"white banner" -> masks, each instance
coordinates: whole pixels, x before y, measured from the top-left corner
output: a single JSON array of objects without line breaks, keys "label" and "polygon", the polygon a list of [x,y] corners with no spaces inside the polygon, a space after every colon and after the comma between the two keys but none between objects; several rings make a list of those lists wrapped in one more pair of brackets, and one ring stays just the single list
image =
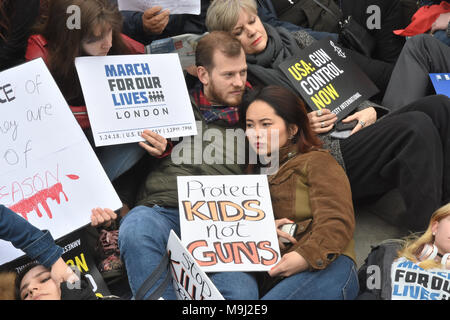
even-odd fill
[{"label": "white banner", "polygon": [[157,6],[162,6],[162,11],[168,9],[170,12],[170,14],[190,14],[199,15],[201,11],[201,0],[118,0],[118,6],[120,11],[140,11],[144,12],[146,9]]},{"label": "white banner", "polygon": [[268,271],[280,260],[280,253],[267,178],[265,175],[236,175],[232,176],[177,176],[180,217],[181,237],[182,242],[205,272],[234,271]]},{"label": "white banner", "polygon": [[140,136],[143,130],[149,129],[167,138],[195,135],[197,131],[193,112],[184,77],[177,53],[169,53],[167,54],[148,54],[113,56],[76,57],[75,63],[81,84],[96,146],[100,146],[145,141]]},{"label": "white banner", "polygon": [[[8,207],[40,229],[48,229],[52,235],[56,239],[89,223],[92,207],[108,207],[115,210],[121,207],[121,202],[79,125],[73,115],[42,59],[37,59],[0,73],[0,203]],[[8,243],[0,240],[0,265],[20,256],[24,253]]]},{"label": "white banner", "polygon": [[179,300],[224,300],[223,297],[208,277],[205,272],[203,272],[192,256],[184,247],[178,237],[173,230],[171,230],[167,246],[167,251],[169,254],[169,266],[172,276],[172,282],[176,295]]}]

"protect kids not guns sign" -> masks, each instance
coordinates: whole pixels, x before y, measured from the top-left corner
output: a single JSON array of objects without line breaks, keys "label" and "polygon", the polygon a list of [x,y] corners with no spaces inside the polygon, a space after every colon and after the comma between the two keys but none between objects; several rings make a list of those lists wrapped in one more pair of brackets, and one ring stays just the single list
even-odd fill
[{"label": "protect kids not guns sign", "polygon": [[181,241],[205,272],[236,271],[268,271],[280,260],[280,253],[267,178],[265,175],[235,175],[231,176],[177,176],[180,215]]},{"label": "protect kids not guns sign", "polygon": [[152,54],[105,56],[77,57],[75,62],[87,108],[96,147],[101,146],[144,141],[140,134],[147,128],[167,138],[197,135],[195,120],[183,73],[177,53],[166,54]]},{"label": "protect kids not guns sign", "polygon": [[302,97],[312,110],[318,110],[327,108],[338,116],[338,120],[342,119],[352,111],[362,102],[370,98],[379,91],[369,78],[352,62],[344,51],[331,40],[327,39],[323,39],[302,50],[301,56],[292,57],[279,65],[280,70],[285,74]]}]

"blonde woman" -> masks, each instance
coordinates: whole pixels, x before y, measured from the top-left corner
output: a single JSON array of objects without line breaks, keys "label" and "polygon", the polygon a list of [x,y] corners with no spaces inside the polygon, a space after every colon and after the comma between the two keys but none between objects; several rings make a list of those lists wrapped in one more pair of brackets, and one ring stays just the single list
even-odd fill
[{"label": "blonde woman", "polygon": [[[338,117],[328,109],[314,111],[309,108],[308,115],[313,132],[319,134],[324,143],[324,148],[329,150],[346,171],[351,184],[353,200],[357,202],[376,199],[393,189],[398,189],[403,198],[408,216],[403,215],[394,217],[387,214],[384,218],[394,224],[406,227],[411,231],[421,231],[426,227],[431,213],[444,204],[450,201],[450,126],[450,98],[440,95],[435,95],[420,99],[387,115],[388,109],[366,100],[359,105],[354,113],[342,120],[345,124],[357,119],[357,123],[346,139],[338,139],[333,134]],[[295,89],[279,68],[280,64],[287,59],[300,56],[302,49],[312,43],[305,32],[290,32],[280,27],[276,28],[262,22],[257,14],[255,0],[214,0],[207,11],[206,24],[209,31],[220,30],[228,32],[240,41],[245,51],[248,69],[248,80],[252,86],[263,85],[276,85]],[[359,66],[363,67],[355,55],[351,55],[345,48],[346,55]],[[383,116],[382,121],[377,121]]]},{"label": "blonde woman", "polygon": [[427,228],[425,232],[414,234],[406,238],[398,240],[388,240],[375,247],[366,259],[366,263],[359,269],[360,289],[358,299],[365,300],[372,299],[391,300],[450,300],[450,203],[436,210],[431,217]]}]

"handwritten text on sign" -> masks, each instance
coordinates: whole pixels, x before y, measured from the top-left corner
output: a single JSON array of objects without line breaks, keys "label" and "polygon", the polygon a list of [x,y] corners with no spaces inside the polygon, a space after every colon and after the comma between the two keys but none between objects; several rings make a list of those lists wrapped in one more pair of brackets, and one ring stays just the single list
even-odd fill
[{"label": "handwritten text on sign", "polygon": [[178,177],[178,190],[180,214],[181,236],[182,242],[204,270],[208,272],[223,271],[263,271],[268,270],[278,262],[280,256],[268,184],[266,176],[253,175],[245,176],[198,176]]},{"label": "handwritten text on sign", "polygon": [[[42,59],[37,59],[0,73],[0,203],[6,206],[40,229],[48,229],[56,239],[90,222],[90,209],[100,206],[116,209],[122,204],[119,199],[87,140]],[[0,240],[0,265],[20,256],[24,253],[14,248],[11,244]]]},{"label": "handwritten text on sign", "polygon": [[184,247],[173,230],[171,230],[167,246],[167,250],[169,254],[169,264],[172,277],[172,282],[176,295],[179,300],[223,300],[223,297],[203,270],[201,269],[192,256]]}]

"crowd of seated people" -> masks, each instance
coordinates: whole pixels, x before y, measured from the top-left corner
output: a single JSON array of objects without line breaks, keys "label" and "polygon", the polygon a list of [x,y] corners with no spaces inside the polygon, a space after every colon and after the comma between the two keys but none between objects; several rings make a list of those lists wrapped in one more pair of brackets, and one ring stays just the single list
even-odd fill
[{"label": "crowd of seated people", "polygon": [[[95,146],[82,90],[75,66],[75,57],[138,54],[145,54],[145,47],[154,41],[188,33],[202,35],[196,45],[195,66],[186,73],[186,83],[197,124],[223,132],[230,130],[244,132],[251,150],[262,156],[279,155],[279,170],[268,175],[276,229],[280,246],[282,257],[279,263],[267,273],[235,272],[215,272],[208,275],[223,297],[230,300],[280,300],[381,298],[368,294],[358,277],[354,245],[355,205],[378,198],[396,188],[400,193],[407,210],[395,223],[413,232],[425,232],[426,236],[408,242],[393,255],[422,267],[448,272],[450,226],[448,205],[450,198],[450,97],[435,93],[429,78],[429,73],[450,73],[450,6],[447,1],[423,2],[411,20],[402,19],[400,1],[321,0],[324,5],[346,16],[351,15],[365,28],[369,15],[366,9],[375,4],[384,18],[379,28],[367,30],[377,42],[372,56],[342,45],[342,49],[352,62],[363,71],[379,90],[378,94],[359,104],[342,122],[351,125],[345,137],[336,137],[337,116],[328,109],[313,110],[303,99],[278,66],[283,62],[301,54],[302,50],[327,37],[340,44],[339,29],[323,14],[316,14],[309,10],[323,11],[316,1],[252,0],[200,0],[200,15],[174,14],[159,5],[143,11],[119,11],[117,0],[0,0],[0,72],[36,58],[43,59],[122,201],[122,209],[92,208],[90,229],[96,230],[101,249],[98,253],[98,268],[104,278],[119,277],[125,279],[130,292],[127,298],[156,298],[151,289],[141,294],[142,287],[164,257],[170,230],[180,233],[177,187],[177,175],[226,175],[261,174],[263,165],[243,165],[225,158],[216,163],[181,164],[171,152],[177,144],[194,154],[203,153],[206,146],[193,144],[187,139],[172,141],[150,130],[142,132],[143,142],[100,147]],[[48,291],[48,299],[96,299],[83,278],[78,278],[65,268],[61,250],[48,232],[37,229],[0,204],[0,238],[12,243],[38,262],[19,272],[11,286],[12,298],[23,300],[40,298],[39,292]],[[80,28],[67,28],[68,8],[73,4],[80,9]],[[170,300],[178,298],[170,284],[156,297]],[[302,225],[293,236],[283,232],[282,226],[289,223]],[[162,286],[169,271],[168,267],[155,278],[154,287]],[[78,291],[67,289],[66,281],[83,283]],[[419,16],[428,22],[418,33],[416,25]],[[425,244],[437,253],[424,256]],[[278,134],[277,145],[270,144],[271,134]],[[29,250],[32,246],[43,249],[39,252]],[[434,260],[425,267],[422,260]]]}]

